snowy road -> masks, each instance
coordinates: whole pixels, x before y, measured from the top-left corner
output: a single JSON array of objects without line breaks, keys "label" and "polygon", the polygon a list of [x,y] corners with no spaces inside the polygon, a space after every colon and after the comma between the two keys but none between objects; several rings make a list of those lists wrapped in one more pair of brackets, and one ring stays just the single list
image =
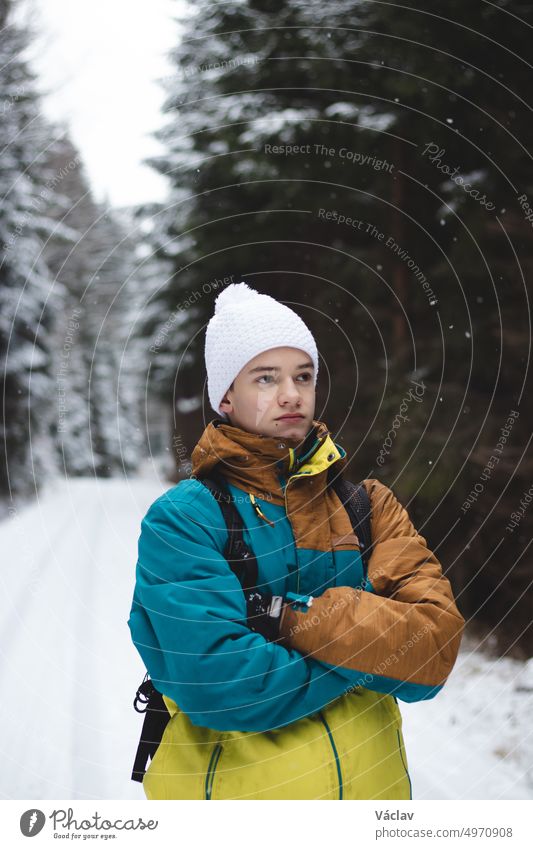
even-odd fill
[{"label": "snowy road", "polygon": [[[2,554],[0,618],[1,746],[3,763],[0,780],[0,797],[8,799],[145,799],[141,786],[129,779],[142,719],[132,708],[132,698],[145,670],[130,639],[127,623],[133,590],[137,540],[141,519],[150,503],[170,485],[152,476],[127,481],[79,479],[55,483],[38,502],[20,509],[0,524],[0,541]],[[443,692],[434,700],[411,705],[400,702],[414,798],[447,799],[533,799],[533,661],[490,660],[465,640],[457,665]]]}]

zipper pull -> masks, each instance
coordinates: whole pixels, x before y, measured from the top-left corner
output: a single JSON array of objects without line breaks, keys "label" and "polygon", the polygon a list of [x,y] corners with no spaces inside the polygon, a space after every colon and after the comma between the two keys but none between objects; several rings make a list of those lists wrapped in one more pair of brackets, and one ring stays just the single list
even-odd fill
[{"label": "zipper pull", "polygon": [[252,493],[248,493],[252,504],[258,516],[268,523],[270,526],[274,527],[275,523],[267,518],[261,510],[259,506],[256,502],[255,497]]},{"label": "zipper pull", "polygon": [[287,592],[285,598],[291,602],[290,607],[297,612],[302,612],[306,613],[313,602],[313,596],[309,595],[301,595],[291,592]]}]

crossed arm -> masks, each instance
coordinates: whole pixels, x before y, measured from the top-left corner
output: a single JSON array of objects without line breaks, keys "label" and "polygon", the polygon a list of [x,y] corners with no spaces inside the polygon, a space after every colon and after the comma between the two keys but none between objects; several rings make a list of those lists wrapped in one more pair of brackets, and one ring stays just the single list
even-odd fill
[{"label": "crossed arm", "polygon": [[374,676],[385,676],[415,687],[439,688],[443,686],[455,663],[465,622],[456,605],[450,583],[442,572],[441,564],[424,539],[415,529],[406,510],[388,487],[374,478],[365,481],[372,508],[371,522],[373,545],[368,571],[369,584],[366,590],[341,587],[326,590],[306,612],[297,612],[288,605],[284,605],[280,625],[281,643],[323,663],[368,675],[368,686],[373,689]]}]

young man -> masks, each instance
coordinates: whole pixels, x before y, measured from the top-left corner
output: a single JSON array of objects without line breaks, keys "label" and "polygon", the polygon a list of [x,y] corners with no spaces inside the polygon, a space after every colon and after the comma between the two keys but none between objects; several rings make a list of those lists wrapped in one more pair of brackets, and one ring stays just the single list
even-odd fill
[{"label": "young man", "polygon": [[[358,540],[345,509],[330,485],[331,477],[349,469],[346,451],[333,441],[325,424],[314,418],[318,358],[315,340],[301,318],[286,306],[242,283],[229,286],[216,300],[216,311],[207,328],[205,350],[210,404],[219,416],[208,424],[192,454],[193,474],[155,500],[142,522],[134,597],[128,623],[134,643],[172,716],[142,784],[148,799],[412,799],[397,698],[410,702],[434,697],[442,688],[456,660],[464,624],[441,566],[390,489],[375,478],[363,481],[371,499],[373,547],[365,582]],[[218,502],[200,479],[216,472],[225,478],[246,528],[244,537],[258,559],[258,591],[286,599],[289,592],[308,597],[307,603],[283,603],[277,638],[269,639],[250,627],[243,588],[223,555],[228,534]]]}]

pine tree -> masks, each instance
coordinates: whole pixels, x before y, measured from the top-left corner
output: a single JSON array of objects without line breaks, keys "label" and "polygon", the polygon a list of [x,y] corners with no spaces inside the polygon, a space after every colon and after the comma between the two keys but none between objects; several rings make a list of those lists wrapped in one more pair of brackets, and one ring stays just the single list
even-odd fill
[{"label": "pine tree", "polygon": [[[338,79],[346,64],[338,59],[339,43],[314,27],[316,9],[287,1],[274,3],[197,4],[184,40],[175,51],[176,76],[166,81],[168,123],[157,135],[169,152],[149,161],[173,182],[166,209],[158,218],[162,257],[173,264],[173,273],[159,299],[159,328],[152,318],[152,331],[156,336],[181,302],[175,334],[158,351],[160,381],[168,393],[176,380],[177,404],[196,398],[199,411],[199,387],[203,385],[202,329],[212,312],[214,298],[223,285],[241,280],[299,307],[304,318],[320,336],[322,354],[326,362],[335,359],[340,381],[350,380],[353,369],[353,339],[337,332],[340,315],[360,325],[364,312],[360,301],[369,302],[377,310],[372,262],[373,244],[365,245],[353,229],[323,223],[321,209],[364,215],[369,203],[368,195],[355,192],[351,184],[357,171],[343,157],[326,155],[323,149],[340,151],[358,119],[364,125],[362,154],[370,155],[369,134],[376,121],[367,106],[358,113],[349,96],[339,90]],[[303,154],[284,156],[271,151],[280,144],[306,147]],[[336,3],[335,20],[341,20],[354,4]],[[343,393],[337,404],[345,415],[354,398]],[[347,32],[345,41],[352,47],[353,34]],[[320,63],[320,46],[326,53],[325,61]],[[320,84],[315,75],[320,64]],[[389,321],[382,307],[382,321]],[[359,211],[351,200],[356,195]]]},{"label": "pine tree", "polygon": [[30,493],[54,467],[49,458],[54,454],[50,431],[53,414],[50,403],[53,387],[51,368],[51,332],[54,310],[59,308],[63,294],[60,286],[55,286],[42,257],[42,248],[54,225],[47,212],[47,203],[50,193],[43,155],[57,144],[55,129],[43,119],[34,76],[23,58],[29,35],[10,21],[11,4],[3,2],[1,12],[4,24],[0,30],[0,150],[0,281],[0,352],[3,407],[3,443],[0,491],[5,497]]},{"label": "pine tree", "polygon": [[49,167],[61,177],[61,191],[51,211],[60,225],[46,246],[45,254],[48,265],[66,292],[64,309],[57,322],[54,346],[57,378],[57,394],[62,403],[55,430],[60,463],[68,474],[97,474],[105,477],[123,470],[130,471],[136,468],[143,450],[140,423],[140,407],[142,368],[138,347],[130,345],[130,355],[125,357],[126,344],[131,336],[131,294],[137,289],[135,247],[127,228],[133,225],[130,217],[95,202],[78,152],[69,140],[64,139],[61,150],[49,161]]}]

